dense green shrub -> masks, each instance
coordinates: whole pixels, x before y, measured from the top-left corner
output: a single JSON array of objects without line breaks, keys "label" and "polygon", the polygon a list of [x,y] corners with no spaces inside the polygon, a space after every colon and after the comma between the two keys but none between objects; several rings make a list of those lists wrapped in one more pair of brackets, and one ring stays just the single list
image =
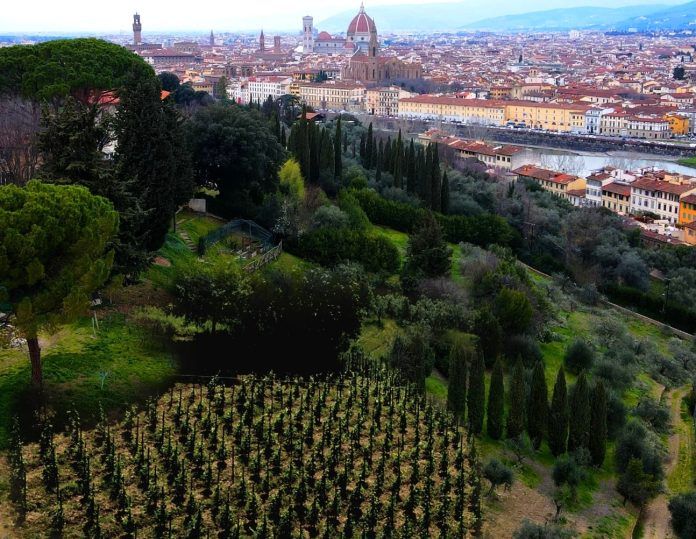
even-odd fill
[{"label": "dense green shrub", "polygon": [[[481,246],[488,246],[492,244],[509,245],[513,238],[513,230],[503,218],[492,214],[485,213],[477,216],[461,216],[436,214],[437,219],[442,227],[447,241],[454,243],[465,242]],[[409,233],[417,229],[427,214],[427,210],[415,207],[409,204],[385,199],[376,192],[369,189],[353,190],[354,195],[371,221],[375,223]]]},{"label": "dense green shrub", "polygon": [[382,273],[394,273],[399,270],[400,259],[398,250],[392,242],[382,236],[369,235],[359,231],[348,228],[330,228],[326,227],[306,232],[300,236],[296,243],[287,243],[288,251],[302,258],[307,259],[328,267],[344,262],[349,261],[360,263],[369,272]]},{"label": "dense green shrub", "polygon": [[567,370],[575,374],[577,374],[584,370],[588,370],[592,365],[594,361],[594,353],[592,349],[584,340],[576,339],[567,347],[564,358],[564,362]]},{"label": "dense green shrub", "polygon": [[672,518],[672,526],[675,532],[680,539],[693,539],[696,535],[696,492],[681,494],[673,498],[669,502],[669,508]]}]

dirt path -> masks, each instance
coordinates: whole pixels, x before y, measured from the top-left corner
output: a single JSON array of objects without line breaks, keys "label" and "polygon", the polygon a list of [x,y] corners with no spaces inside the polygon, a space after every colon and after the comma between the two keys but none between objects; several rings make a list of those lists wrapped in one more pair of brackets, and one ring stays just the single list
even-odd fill
[{"label": "dirt path", "polygon": [[[681,409],[682,399],[691,388],[686,386],[680,388],[668,390],[663,396],[663,400],[669,408],[672,427],[672,432],[668,440],[668,456],[665,468],[665,475],[668,479],[679,462],[680,456],[680,448],[683,442],[682,437],[691,435],[690,431],[684,432],[679,426],[681,422]],[[675,537],[672,531],[670,523],[670,514],[668,508],[668,501],[670,496],[669,487],[666,492],[661,494],[645,507],[643,513],[644,539],[667,539]],[[690,448],[691,444],[689,440],[685,440],[685,447]]]}]

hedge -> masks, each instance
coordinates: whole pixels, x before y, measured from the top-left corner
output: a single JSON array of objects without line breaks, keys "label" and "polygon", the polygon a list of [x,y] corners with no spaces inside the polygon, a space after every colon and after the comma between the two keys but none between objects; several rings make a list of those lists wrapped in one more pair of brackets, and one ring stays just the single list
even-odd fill
[{"label": "hedge", "polygon": [[[442,227],[447,241],[454,243],[464,242],[486,247],[492,244],[510,245],[514,236],[514,231],[503,217],[487,213],[474,216],[446,215],[435,213],[436,218]],[[385,199],[372,189],[361,189],[351,191],[369,218],[371,222],[404,232],[410,233],[417,229],[428,210],[415,207],[409,204]]]},{"label": "hedge", "polygon": [[632,287],[615,285],[610,285],[601,289],[610,301],[625,307],[631,308],[644,315],[660,321],[691,334],[696,333],[696,311],[672,302],[664,303],[664,298],[652,296]]},{"label": "hedge", "polygon": [[385,237],[372,235],[348,228],[338,228],[324,227],[303,233],[297,241],[287,244],[285,249],[299,257],[313,261],[328,267],[347,261],[358,262],[369,272],[394,274],[400,269],[400,257],[399,252],[395,245]]}]

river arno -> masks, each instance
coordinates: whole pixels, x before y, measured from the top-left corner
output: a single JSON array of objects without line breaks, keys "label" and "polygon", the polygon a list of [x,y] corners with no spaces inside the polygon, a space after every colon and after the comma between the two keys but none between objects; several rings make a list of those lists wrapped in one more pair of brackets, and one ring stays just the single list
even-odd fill
[{"label": "river arno", "polygon": [[526,163],[536,164],[545,168],[562,171],[584,177],[594,171],[606,166],[612,166],[617,168],[633,170],[641,168],[652,167],[682,174],[696,176],[696,169],[678,164],[676,158],[640,153],[624,152],[620,151],[603,153],[575,152],[566,150],[536,147],[525,147],[523,151],[515,157],[515,165],[520,166]]}]

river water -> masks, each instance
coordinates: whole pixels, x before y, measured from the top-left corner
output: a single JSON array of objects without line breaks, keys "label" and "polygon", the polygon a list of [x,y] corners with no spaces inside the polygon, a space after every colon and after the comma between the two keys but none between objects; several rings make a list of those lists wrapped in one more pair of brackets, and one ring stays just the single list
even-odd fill
[{"label": "river water", "polygon": [[515,157],[514,167],[520,166],[527,163],[584,177],[594,171],[606,166],[611,166],[622,169],[635,170],[641,168],[652,167],[682,174],[696,176],[696,169],[681,165],[676,162],[677,158],[673,158],[642,153],[624,152],[619,151],[603,153],[576,152],[566,150],[535,147],[527,147]]}]

